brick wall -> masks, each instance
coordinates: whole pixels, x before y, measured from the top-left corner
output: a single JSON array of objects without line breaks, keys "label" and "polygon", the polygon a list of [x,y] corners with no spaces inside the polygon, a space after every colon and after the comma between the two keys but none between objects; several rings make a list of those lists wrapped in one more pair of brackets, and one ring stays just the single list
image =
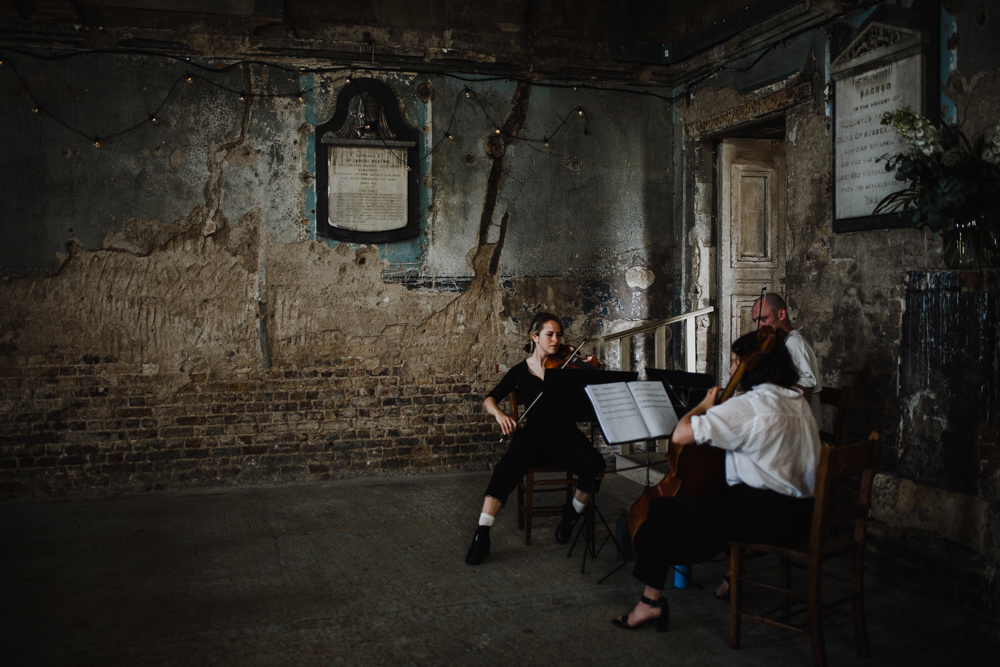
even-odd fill
[{"label": "brick wall", "polygon": [[56,356],[0,359],[0,493],[7,497],[66,496],[199,486],[257,484],[387,474],[393,472],[483,468],[496,460],[498,433],[480,406],[484,390],[465,377],[433,375],[405,378],[400,367],[382,367],[360,358],[336,359],[309,367],[239,373],[225,377],[202,374],[166,375],[154,367],[118,363],[113,359],[88,355],[76,360]]}]

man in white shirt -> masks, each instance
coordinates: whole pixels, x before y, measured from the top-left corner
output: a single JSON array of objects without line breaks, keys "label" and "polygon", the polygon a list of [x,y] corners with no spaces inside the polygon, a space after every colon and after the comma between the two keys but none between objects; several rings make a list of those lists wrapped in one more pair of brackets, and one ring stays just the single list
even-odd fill
[{"label": "man in white shirt", "polygon": [[799,381],[796,385],[802,392],[811,405],[814,416],[819,422],[820,414],[818,395],[823,388],[817,360],[814,351],[798,330],[793,328],[784,299],[777,294],[768,293],[754,302],[751,313],[755,322],[759,326],[765,325],[786,335],[785,344],[800,375]]}]

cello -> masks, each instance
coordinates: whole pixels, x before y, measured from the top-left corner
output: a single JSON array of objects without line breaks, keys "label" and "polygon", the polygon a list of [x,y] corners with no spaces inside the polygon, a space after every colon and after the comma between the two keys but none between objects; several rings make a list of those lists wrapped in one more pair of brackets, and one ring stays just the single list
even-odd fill
[{"label": "cello", "polygon": [[[685,445],[678,444],[670,437],[666,459],[671,469],[659,484],[647,487],[631,507],[627,515],[627,528],[635,549],[641,541],[641,529],[647,517],[651,500],[663,497],[708,497],[721,494],[726,488],[725,462],[726,450],[716,447],[695,444]],[[755,369],[761,358],[773,349],[777,336],[771,327],[761,326],[757,331],[757,341],[754,349],[742,357],[739,365],[723,392],[716,397],[716,405],[720,404],[733,396],[746,372]],[[679,546],[672,564],[693,564],[708,561],[724,549],[726,543],[711,541],[688,541]]]}]

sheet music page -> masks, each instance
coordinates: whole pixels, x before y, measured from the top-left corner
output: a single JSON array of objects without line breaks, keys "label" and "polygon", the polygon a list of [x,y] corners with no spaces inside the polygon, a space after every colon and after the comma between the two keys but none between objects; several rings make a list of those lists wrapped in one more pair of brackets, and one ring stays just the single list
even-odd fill
[{"label": "sheet music page", "polygon": [[628,382],[628,387],[652,437],[668,437],[679,421],[677,414],[661,382],[655,381]]},{"label": "sheet music page", "polygon": [[612,444],[635,441],[650,438],[645,422],[628,386],[624,383],[611,383],[607,384],[589,385],[584,388],[590,399],[602,430],[607,441]]}]

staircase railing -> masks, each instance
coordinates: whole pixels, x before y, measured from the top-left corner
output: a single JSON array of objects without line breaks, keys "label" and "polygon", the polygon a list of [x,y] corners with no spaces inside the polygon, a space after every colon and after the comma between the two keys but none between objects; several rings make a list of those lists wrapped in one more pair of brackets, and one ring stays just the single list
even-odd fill
[{"label": "staircase railing", "polygon": [[618,340],[622,370],[631,370],[632,363],[631,354],[633,336],[654,329],[654,368],[665,368],[667,353],[667,341],[666,334],[668,326],[683,322],[684,326],[683,340],[684,360],[684,370],[688,372],[697,372],[697,351],[696,318],[714,312],[714,307],[707,307],[677,316],[634,327],[623,331],[601,337],[606,350],[608,344]]},{"label": "staircase railing", "polygon": [[[601,337],[604,350],[604,359],[608,358],[608,345],[617,342],[619,350],[620,370],[628,371],[632,369],[632,340],[635,335],[654,330],[654,351],[653,368],[665,368],[667,360],[667,327],[683,322],[683,333],[682,337],[684,370],[688,372],[697,372],[698,363],[697,350],[696,318],[714,312],[714,307],[706,307],[666,319],[641,325],[619,332]],[[630,453],[630,445],[621,445],[621,454]],[[665,450],[665,441],[658,441],[657,450]]]}]

